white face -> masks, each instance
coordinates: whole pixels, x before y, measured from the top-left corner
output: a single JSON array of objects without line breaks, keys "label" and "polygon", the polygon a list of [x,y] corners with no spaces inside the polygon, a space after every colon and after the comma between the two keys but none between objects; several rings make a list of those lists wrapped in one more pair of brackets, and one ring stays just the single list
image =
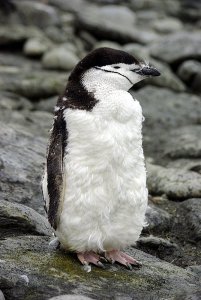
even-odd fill
[{"label": "white face", "polygon": [[85,87],[90,91],[95,89],[99,89],[102,87],[103,89],[122,90],[128,91],[133,85],[140,81],[144,79],[149,76],[137,74],[137,71],[140,71],[142,68],[147,67],[143,62],[141,65],[131,64],[118,63],[116,64],[108,65],[99,67],[99,66],[91,68],[85,73],[82,79]]}]

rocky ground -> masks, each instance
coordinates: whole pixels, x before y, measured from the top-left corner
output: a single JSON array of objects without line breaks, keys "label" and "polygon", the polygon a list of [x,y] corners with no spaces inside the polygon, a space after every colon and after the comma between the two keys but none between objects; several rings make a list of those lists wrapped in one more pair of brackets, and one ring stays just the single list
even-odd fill
[{"label": "rocky ground", "polygon": [[[201,299],[200,277],[201,269],[201,109],[200,101],[201,87],[201,1],[179,0],[129,0],[125,1],[115,0],[49,0],[44,1],[16,1],[1,1],[0,24],[0,179],[0,299],[12,300],[67,299],[123,299],[128,300],[175,299]],[[137,85],[130,93],[141,102],[145,116],[144,129],[144,147],[146,156],[150,199],[147,214],[148,226],[144,228],[141,238],[128,251],[143,263],[142,268],[129,271],[117,265],[107,265],[105,270],[94,268],[91,273],[85,273],[74,257],[48,246],[52,233],[44,214],[40,183],[45,157],[47,140],[52,121],[52,112],[58,96],[65,86],[69,73],[77,62],[89,51],[100,46],[107,46],[122,49],[156,66],[162,73],[161,77],[145,81]]]}]

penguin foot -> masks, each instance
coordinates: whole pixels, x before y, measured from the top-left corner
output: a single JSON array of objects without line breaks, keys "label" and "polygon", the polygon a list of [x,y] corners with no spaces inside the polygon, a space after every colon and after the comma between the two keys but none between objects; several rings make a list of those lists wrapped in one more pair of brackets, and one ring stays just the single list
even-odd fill
[{"label": "penguin foot", "polygon": [[90,263],[95,265],[99,267],[105,268],[103,264],[102,264],[100,260],[103,259],[99,255],[92,251],[88,252],[81,252],[77,253],[77,256],[79,260],[83,265],[86,272],[90,272],[91,270],[91,268]]},{"label": "penguin foot", "polygon": [[125,253],[122,252],[118,250],[113,250],[105,252],[105,258],[110,262],[113,264],[113,263],[117,262],[121,264],[126,266],[127,268],[131,270],[132,269],[132,265],[137,266],[135,267],[140,267],[141,265],[142,264],[130,256]]}]

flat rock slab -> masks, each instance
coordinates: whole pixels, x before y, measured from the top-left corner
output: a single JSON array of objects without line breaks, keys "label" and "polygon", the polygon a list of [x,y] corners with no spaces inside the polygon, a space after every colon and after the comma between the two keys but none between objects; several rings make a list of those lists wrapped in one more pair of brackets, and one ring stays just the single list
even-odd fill
[{"label": "flat rock slab", "polygon": [[195,199],[189,199],[181,203],[180,207],[177,212],[178,214],[179,215],[183,215],[183,217],[181,216],[181,220],[183,220],[182,225],[186,227],[191,238],[192,239],[199,241],[201,240],[201,198],[197,199],[193,198]]},{"label": "flat rock slab", "polygon": [[163,37],[158,41],[152,44],[150,48],[150,52],[152,56],[156,58],[166,62],[170,64],[181,62],[188,59],[200,59],[201,57],[201,38],[200,40],[201,31],[193,32],[181,32],[170,34],[164,37]]},{"label": "flat rock slab", "polygon": [[165,147],[164,153],[170,157],[175,159],[180,158],[201,158],[201,125],[190,125],[192,126],[187,126],[178,128],[170,131],[169,138]]},{"label": "flat rock slab", "polygon": [[46,218],[38,213],[34,210],[33,209],[21,204],[15,203],[11,203],[7,201],[1,200],[0,203],[0,226],[1,234],[19,233],[32,233],[42,235],[51,235],[52,231],[50,226]]},{"label": "flat rock slab", "polygon": [[[158,38],[157,34],[150,30],[143,31],[143,29],[137,30],[135,24],[135,13],[128,8],[123,6],[110,5],[104,6],[99,6],[91,5],[84,9],[80,10],[77,14],[77,22],[76,26],[80,29],[84,29],[88,31],[100,39],[113,40],[124,43],[129,42],[138,42],[144,44],[146,44]],[[104,23],[103,20],[103,15],[104,17]]]},{"label": "flat rock slab", "polygon": [[148,188],[150,193],[156,195],[162,195],[164,194],[171,199],[180,201],[189,198],[201,198],[201,175],[195,172],[191,171],[187,171],[182,169],[170,168],[165,168],[160,166],[154,165],[147,165],[148,169]]},{"label": "flat rock slab", "polygon": [[48,249],[48,238],[36,236],[22,236],[15,238],[10,238],[0,241],[1,264],[0,265],[0,286],[7,300],[26,299],[38,300],[39,299],[48,299],[55,296],[67,294],[80,295],[86,296],[93,299],[124,299],[124,298],[140,300],[157,299],[177,299],[176,298],[184,299],[197,293],[201,293],[198,280],[197,275],[158,259],[152,256],[134,248],[130,248],[127,252],[142,262],[143,266],[139,269],[134,269],[130,271],[121,266],[106,264],[106,269],[102,269],[93,267],[90,273],[85,272],[74,256],[54,250]]},{"label": "flat rock slab", "polygon": [[[43,125],[40,122],[42,115],[38,120],[39,128],[36,127],[28,122],[23,119],[21,121],[24,127],[17,124],[8,124],[0,123],[0,152],[1,160],[0,158],[1,174],[0,193],[1,199],[7,200],[10,202],[16,202],[30,206],[39,212],[44,214],[43,202],[42,198],[41,187],[40,185],[43,171],[43,165],[45,161],[46,145],[47,138],[42,137],[42,132],[39,127]],[[27,127],[31,124],[29,130],[25,129],[26,125]],[[49,114],[45,112],[44,117]],[[21,114],[17,115],[20,119]]]}]

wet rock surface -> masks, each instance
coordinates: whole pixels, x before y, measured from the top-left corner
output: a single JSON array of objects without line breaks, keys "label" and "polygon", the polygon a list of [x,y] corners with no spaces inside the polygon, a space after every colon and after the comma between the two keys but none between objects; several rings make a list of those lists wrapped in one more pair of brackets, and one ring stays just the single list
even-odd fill
[{"label": "wet rock surface", "polygon": [[[91,273],[86,274],[77,263],[74,257],[48,248],[48,239],[44,237],[32,236],[19,236],[16,238],[10,238],[0,241],[1,258],[0,273],[0,283],[6,297],[12,299],[26,298],[32,289],[32,299],[39,299],[37,298],[46,299],[58,295],[58,287],[61,295],[66,293],[77,294],[81,294],[93,299],[111,299],[111,297],[123,297],[130,295],[137,299],[150,299],[150,294],[153,298],[160,294],[175,297],[181,295],[186,297],[194,292],[199,292],[199,288],[197,287],[198,277],[193,273],[160,260],[154,257],[131,247],[127,252],[134,255],[139,260],[143,263],[143,268],[130,271],[116,265],[107,264],[105,270],[94,268]],[[10,245],[12,242],[13,247],[11,252]],[[172,289],[168,289],[171,283]],[[23,256],[20,254],[23,250]],[[149,296],[146,292],[149,291]]]},{"label": "wet rock surface", "polygon": [[[200,30],[200,1],[176,0],[161,1],[157,0],[126,1],[116,0],[82,0],[16,1],[12,0],[0,8],[0,232],[0,300],[45,299],[113,299],[117,300],[184,299],[201,299],[200,277],[201,263],[201,147],[200,143],[201,125],[200,82],[201,49]],[[143,264],[141,268],[130,271],[116,264],[106,264],[106,270],[93,267],[91,273],[85,273],[74,255],[63,252],[49,245],[52,235],[52,231],[46,219],[40,185],[44,165],[47,142],[52,122],[52,113],[58,96],[63,90],[70,72],[79,59],[91,50],[103,46],[107,46],[126,51],[158,68],[162,75],[139,83],[131,90],[132,96],[140,101],[145,119],[143,128],[144,138],[143,145],[147,163],[149,198],[149,205],[146,215],[147,223],[137,244],[126,250]]]}]

